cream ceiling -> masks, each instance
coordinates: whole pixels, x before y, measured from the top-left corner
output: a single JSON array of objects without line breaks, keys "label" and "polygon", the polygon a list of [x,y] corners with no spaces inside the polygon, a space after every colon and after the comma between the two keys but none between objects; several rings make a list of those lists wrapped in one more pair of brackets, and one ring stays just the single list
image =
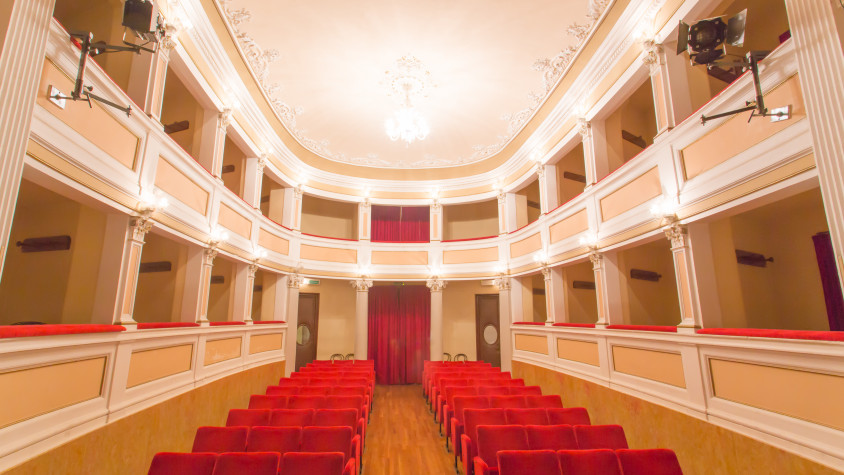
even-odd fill
[{"label": "cream ceiling", "polygon": [[[499,0],[438,0],[416,1],[374,0],[355,2],[344,0],[281,1],[273,0],[219,0],[219,5],[247,62],[288,130],[305,147],[327,159],[359,165],[398,168],[420,168],[453,166],[481,161],[498,153],[520,130],[549,95],[579,44],[583,41],[610,0],[537,0],[522,2]],[[415,107],[428,121],[431,131],[427,139],[409,144],[389,140],[383,123],[399,108],[395,99],[388,96],[383,84],[386,71],[395,69],[396,60],[407,55],[416,56],[427,68],[436,87]]]}]

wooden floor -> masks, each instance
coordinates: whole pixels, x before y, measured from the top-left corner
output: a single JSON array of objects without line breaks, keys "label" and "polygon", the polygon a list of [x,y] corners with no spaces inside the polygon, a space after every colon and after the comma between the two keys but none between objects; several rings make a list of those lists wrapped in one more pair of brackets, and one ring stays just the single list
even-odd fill
[{"label": "wooden floor", "polygon": [[375,390],[374,405],[366,435],[366,448],[363,457],[363,475],[417,475],[421,474],[438,475],[454,475],[453,454],[445,449],[445,439],[441,436],[425,403],[420,385],[384,386],[378,385]]}]

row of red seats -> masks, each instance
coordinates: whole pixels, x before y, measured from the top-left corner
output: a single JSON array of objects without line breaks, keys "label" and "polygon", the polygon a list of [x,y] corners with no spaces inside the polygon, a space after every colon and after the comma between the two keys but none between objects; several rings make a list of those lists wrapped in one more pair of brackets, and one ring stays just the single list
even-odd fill
[{"label": "row of red seats", "polygon": [[[449,396],[460,395],[494,395],[525,394],[522,389],[506,389],[509,388],[520,388],[525,387],[524,380],[509,378],[509,373],[507,377],[491,378],[485,375],[474,378],[447,378],[441,379],[437,393],[436,399],[433,403],[437,417],[441,417],[443,407],[449,399]],[[530,392],[527,394],[541,394],[541,389],[539,393]],[[531,387],[538,388],[538,386],[532,386]]]},{"label": "row of red seats", "polygon": [[596,450],[561,450],[556,452],[552,450],[504,450],[497,453],[497,463],[500,475],[679,475],[683,474],[674,451],[666,449],[642,449],[636,450],[624,449],[616,450],[598,449]]},{"label": "row of red seats", "polygon": [[335,452],[312,453],[308,452],[289,452],[282,455],[273,452],[231,453],[183,453],[163,452],[155,455],[148,474],[163,475],[241,475],[245,473],[253,475],[312,475],[316,473],[341,473],[345,475],[354,475],[348,468],[344,471],[343,460],[343,453]]},{"label": "row of red seats", "polygon": [[423,366],[422,381],[423,391],[426,401],[430,401],[429,393],[433,380],[433,375],[442,370],[455,372],[456,371],[467,369],[486,368],[500,372],[499,368],[493,368],[489,363],[483,362],[451,362],[429,361],[424,361]]},{"label": "row of red seats", "polygon": [[441,424],[445,421],[449,421],[452,416],[454,404],[454,398],[460,396],[535,396],[542,395],[540,386],[524,386],[523,380],[519,379],[513,379],[508,381],[503,381],[496,383],[486,383],[498,385],[475,386],[447,385],[443,387],[443,394],[438,403],[437,412],[435,415],[436,420]]}]

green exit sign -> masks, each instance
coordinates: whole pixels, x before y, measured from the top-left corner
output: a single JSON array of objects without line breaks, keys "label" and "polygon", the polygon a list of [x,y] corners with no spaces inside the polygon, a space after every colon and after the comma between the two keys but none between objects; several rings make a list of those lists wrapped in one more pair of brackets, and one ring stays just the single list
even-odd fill
[{"label": "green exit sign", "polygon": [[306,281],[307,285],[320,285],[320,280],[314,279],[307,279]]}]

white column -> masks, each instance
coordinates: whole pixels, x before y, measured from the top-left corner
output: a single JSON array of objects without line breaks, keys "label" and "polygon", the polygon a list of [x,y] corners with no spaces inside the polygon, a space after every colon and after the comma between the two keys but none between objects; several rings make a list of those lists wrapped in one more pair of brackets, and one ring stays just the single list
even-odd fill
[{"label": "white column", "polygon": [[709,89],[708,78],[702,74],[692,76],[696,71],[688,69],[686,55],[667,54],[662,46],[648,40],[644,46],[646,53],[642,60],[649,68],[657,126],[657,135],[674,127],[688,117],[694,111],[690,89],[697,86]]},{"label": "white column", "polygon": [[226,108],[221,111],[210,109],[205,110],[201,136],[200,149],[198,160],[213,176],[221,180],[226,135],[228,126],[232,123],[232,109]]},{"label": "white column", "polygon": [[362,241],[369,241],[371,237],[371,202],[367,199],[358,205],[358,238]]},{"label": "white column", "polygon": [[286,277],[287,291],[287,299],[286,320],[288,327],[285,344],[285,356],[286,360],[285,367],[285,375],[288,376],[295,371],[297,344],[296,340],[298,323],[299,290],[303,279],[301,275],[293,274]]},{"label": "white column", "polygon": [[715,263],[712,248],[709,223],[701,222],[688,224],[687,229],[688,237],[692,260],[692,266],[696,292],[697,309],[699,313],[701,326],[715,328],[722,326],[722,316]]},{"label": "white column", "polygon": [[265,272],[263,276],[262,303],[261,315],[263,320],[267,320],[286,321],[286,316],[288,291],[287,284],[287,276],[282,274],[277,274],[269,272]]},{"label": "white column", "polygon": [[435,200],[430,207],[430,241],[434,242],[442,240],[443,216],[442,207],[437,200]]},{"label": "white column", "polygon": [[170,58],[170,53],[175,44],[172,37],[165,37],[154,53],[144,52],[132,56],[127,93],[134,102],[142,107],[144,112],[150,117],[160,121],[167,72]]},{"label": "white column", "polygon": [[524,315],[524,299],[525,287],[521,278],[515,277],[508,278],[509,284],[509,296],[510,310],[509,308],[510,323],[521,321],[529,321],[533,319],[533,315]]},{"label": "white column", "polygon": [[844,11],[836,0],[785,0],[800,74],[799,78],[812,134],[814,155],[819,175],[820,186],[839,273],[839,281],[844,284],[844,234],[844,164],[844,142],[842,138],[842,125],[844,121],[844,90],[841,82],[844,77],[844,55],[842,51],[841,39],[844,34],[839,28],[844,24]]},{"label": "white column", "polygon": [[260,209],[261,192],[262,188],[263,174],[266,163],[266,155],[259,157],[251,157],[246,159],[244,181],[244,194],[243,199],[255,209]]},{"label": "white column", "polygon": [[122,213],[107,213],[104,236],[100,257],[100,261],[95,288],[95,295],[92,316],[92,323],[105,324],[112,324],[119,316],[119,309],[122,304],[124,293],[121,280],[114,277],[123,275],[124,264],[123,260],[127,239],[127,230],[130,226],[131,217]]},{"label": "white column", "polygon": [[526,197],[512,193],[506,193],[505,198],[505,216],[506,232],[512,232],[520,228],[522,225],[527,224],[526,207]]},{"label": "white column", "polygon": [[675,222],[664,229],[664,233],[671,243],[671,247],[674,263],[675,276],[677,285],[678,297],[681,313],[681,321],[677,328],[679,332],[694,333],[695,328],[702,328],[697,295],[696,282],[694,274],[694,270],[687,231],[686,227]]},{"label": "white column", "polygon": [[508,217],[508,213],[506,205],[506,195],[507,194],[500,190],[497,196],[498,209],[499,235],[503,235],[507,233],[509,228],[507,219]]},{"label": "white column", "polygon": [[217,254],[216,248],[212,246],[208,248],[189,246],[185,277],[185,286],[182,303],[181,322],[196,322],[208,326],[207,310],[208,311],[211,275],[213,266],[213,261]]},{"label": "white column", "polygon": [[512,354],[511,327],[512,322],[510,297],[511,293],[510,286],[510,278],[502,274],[495,282],[499,291],[499,323],[501,362],[501,367],[502,371],[511,371]]},{"label": "white column", "polygon": [[580,131],[582,138],[587,183],[587,187],[591,186],[604,177],[609,174],[609,167],[607,151],[605,123],[601,120],[596,120],[590,121],[580,120]]},{"label": "white column", "polygon": [[233,292],[233,313],[232,320],[237,321],[252,322],[252,306],[255,275],[259,267],[254,263],[249,264],[238,262],[234,264],[235,268],[235,280],[232,288]]},{"label": "white column", "polygon": [[284,188],[284,209],[282,219],[282,225],[294,230],[301,230],[301,220],[302,206],[303,190],[301,185],[294,188]]},{"label": "white column", "polygon": [[539,165],[537,170],[540,192],[540,202],[541,212],[544,214],[554,210],[559,204],[558,195],[557,174],[556,167],[552,165]]},{"label": "white column", "polygon": [[131,219],[128,226],[125,230],[125,243],[123,247],[123,254],[120,273],[118,277],[118,296],[113,317],[114,324],[136,324],[133,316],[134,304],[142,252],[146,233],[150,231],[153,223],[148,217],[137,217]]},{"label": "white column", "polygon": [[362,360],[367,359],[368,353],[368,290],[374,285],[370,279],[362,278],[349,282],[356,289],[355,324],[355,359]]},{"label": "white column", "polygon": [[284,217],[286,192],[284,188],[270,189],[268,209],[267,217],[275,222],[286,226]]},{"label": "white column", "polygon": [[547,267],[542,267],[542,273],[544,278],[547,316],[546,324],[551,324],[559,322],[566,322],[569,320],[566,312],[565,291],[562,268],[558,267],[553,268]]},{"label": "white column", "polygon": [[598,317],[597,326],[604,326],[612,324],[619,324],[623,322],[623,314],[621,298],[620,285],[617,263],[617,253],[604,254],[594,250],[589,256],[592,263],[595,280],[598,311]]},{"label": "white column", "polygon": [[0,161],[0,274],[4,262],[18,194],[36,94],[47,94],[47,91],[38,91],[41,70],[44,62],[47,36],[51,22],[55,0],[4,0],[14,4],[9,8],[4,8],[0,16],[0,30],[5,31],[5,38],[0,38],[2,49],[0,53],[0,126],[0,148],[4,157]]},{"label": "white column", "polygon": [[443,333],[442,329],[443,323],[442,292],[448,282],[435,277],[427,280],[426,286],[430,289],[431,299],[430,309],[431,313],[430,324],[430,361],[442,361],[443,353]]}]

